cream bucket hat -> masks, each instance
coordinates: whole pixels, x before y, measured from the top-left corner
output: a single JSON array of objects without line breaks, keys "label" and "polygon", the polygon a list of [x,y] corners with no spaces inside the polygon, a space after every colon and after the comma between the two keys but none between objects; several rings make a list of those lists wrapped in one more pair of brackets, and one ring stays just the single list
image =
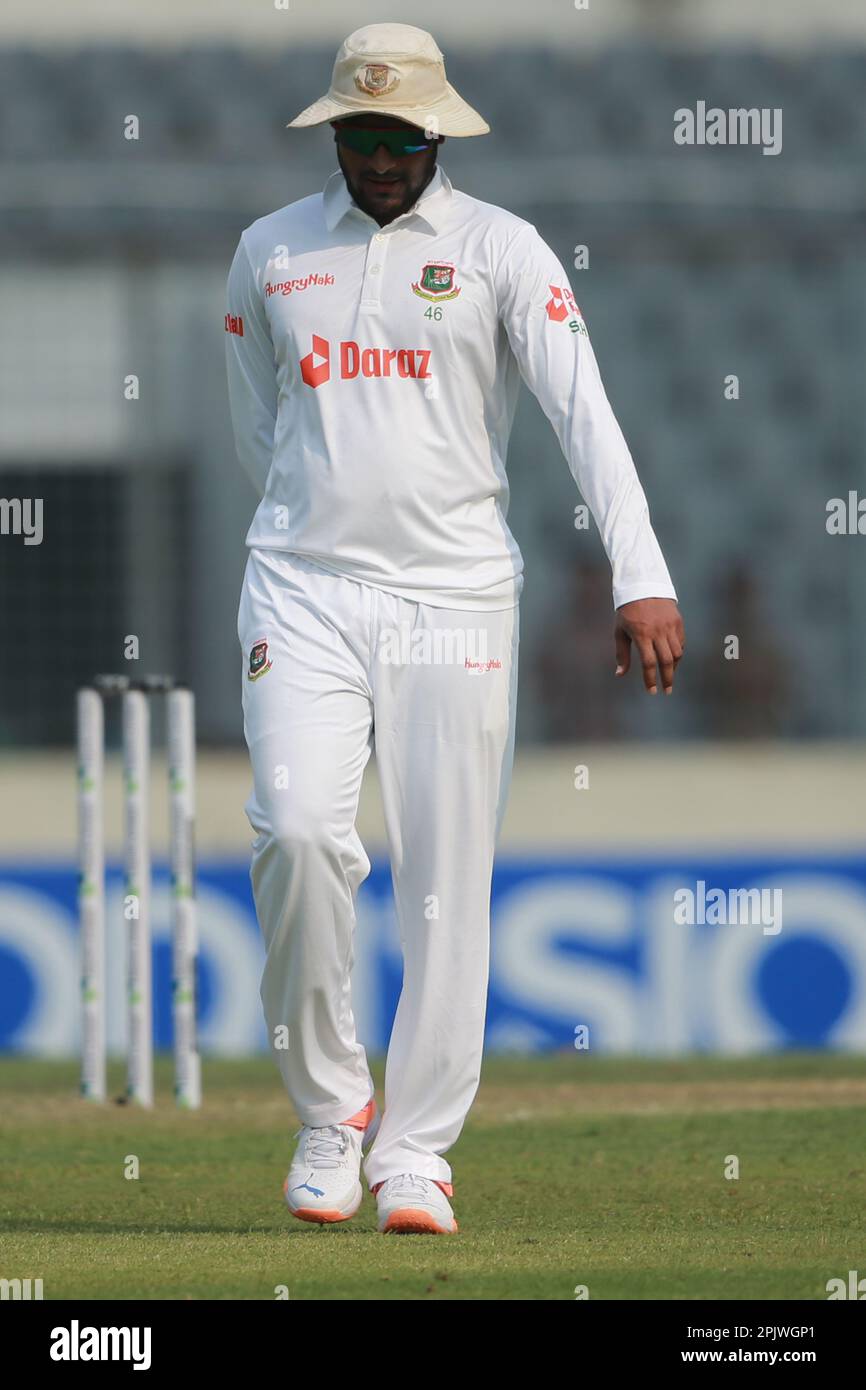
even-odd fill
[{"label": "cream bucket hat", "polygon": [[487,133],[491,127],[458,94],[446,79],[443,55],[430,33],[410,25],[384,23],[365,26],[347,37],[338,52],[328,93],[301,112],[289,125],[294,128],[310,126],[371,111],[396,117],[444,136],[471,136]]}]

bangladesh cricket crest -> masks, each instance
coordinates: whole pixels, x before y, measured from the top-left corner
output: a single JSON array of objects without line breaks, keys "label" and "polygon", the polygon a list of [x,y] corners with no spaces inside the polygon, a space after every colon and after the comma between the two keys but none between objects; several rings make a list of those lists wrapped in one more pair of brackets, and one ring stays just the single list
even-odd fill
[{"label": "bangladesh cricket crest", "polygon": [[359,91],[375,97],[389,95],[399,84],[400,78],[397,72],[385,64],[368,64],[356,72],[354,82]]},{"label": "bangladesh cricket crest", "polygon": [[433,302],[442,302],[456,298],[462,290],[455,285],[456,267],[450,263],[426,263],[422,268],[419,282],[411,284],[412,291],[417,295]]},{"label": "bangladesh cricket crest", "polygon": [[268,656],[268,643],[266,639],[260,639],[253,644],[250,653],[248,676],[249,681],[255,681],[268,672],[272,666],[272,662]]}]

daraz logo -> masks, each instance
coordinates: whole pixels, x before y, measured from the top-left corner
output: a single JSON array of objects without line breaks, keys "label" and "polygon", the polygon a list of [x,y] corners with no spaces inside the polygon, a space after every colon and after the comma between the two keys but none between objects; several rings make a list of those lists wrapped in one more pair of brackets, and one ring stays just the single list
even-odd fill
[{"label": "daraz logo", "polygon": [[[391,377],[428,379],[433,376],[429,369],[431,350],[409,349],[361,348],[358,343],[350,340],[339,343],[339,377],[347,381],[356,378]],[[331,374],[331,345],[328,339],[312,334],[312,352],[300,360],[302,380],[313,389],[328,381]]]},{"label": "daraz logo", "polygon": [[555,322],[560,322],[566,319],[569,313],[576,314],[580,312],[570,288],[566,285],[561,287],[550,284],[551,298],[545,306],[548,318]]}]

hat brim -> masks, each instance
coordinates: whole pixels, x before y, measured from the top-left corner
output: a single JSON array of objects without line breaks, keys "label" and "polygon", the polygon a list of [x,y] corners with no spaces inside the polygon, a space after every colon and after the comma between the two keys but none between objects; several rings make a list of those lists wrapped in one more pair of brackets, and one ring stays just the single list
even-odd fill
[{"label": "hat brim", "polygon": [[379,114],[393,116],[422,128],[427,128],[431,116],[435,117],[439,134],[444,136],[465,137],[489,133],[490,127],[480,114],[461,98],[450,83],[446,83],[447,96],[421,107],[409,107],[385,100],[341,97],[335,97],[329,93],[306,108],[288,124],[287,128],[310,127],[343,117],[365,114],[373,110]]}]

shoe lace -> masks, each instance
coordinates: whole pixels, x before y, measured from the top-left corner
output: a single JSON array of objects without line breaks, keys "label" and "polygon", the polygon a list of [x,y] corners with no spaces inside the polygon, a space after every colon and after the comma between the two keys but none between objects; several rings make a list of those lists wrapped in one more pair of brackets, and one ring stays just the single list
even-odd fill
[{"label": "shoe lace", "polygon": [[[327,1126],[308,1129],[304,1149],[304,1161],[314,1169],[339,1167],[348,1147],[348,1138],[339,1126]],[[302,1134],[304,1130],[299,1130],[298,1135]]]},{"label": "shoe lace", "polygon": [[385,1195],[389,1197],[398,1194],[407,1194],[411,1196],[428,1196],[430,1180],[413,1174],[404,1174],[387,1179],[384,1185]]}]

